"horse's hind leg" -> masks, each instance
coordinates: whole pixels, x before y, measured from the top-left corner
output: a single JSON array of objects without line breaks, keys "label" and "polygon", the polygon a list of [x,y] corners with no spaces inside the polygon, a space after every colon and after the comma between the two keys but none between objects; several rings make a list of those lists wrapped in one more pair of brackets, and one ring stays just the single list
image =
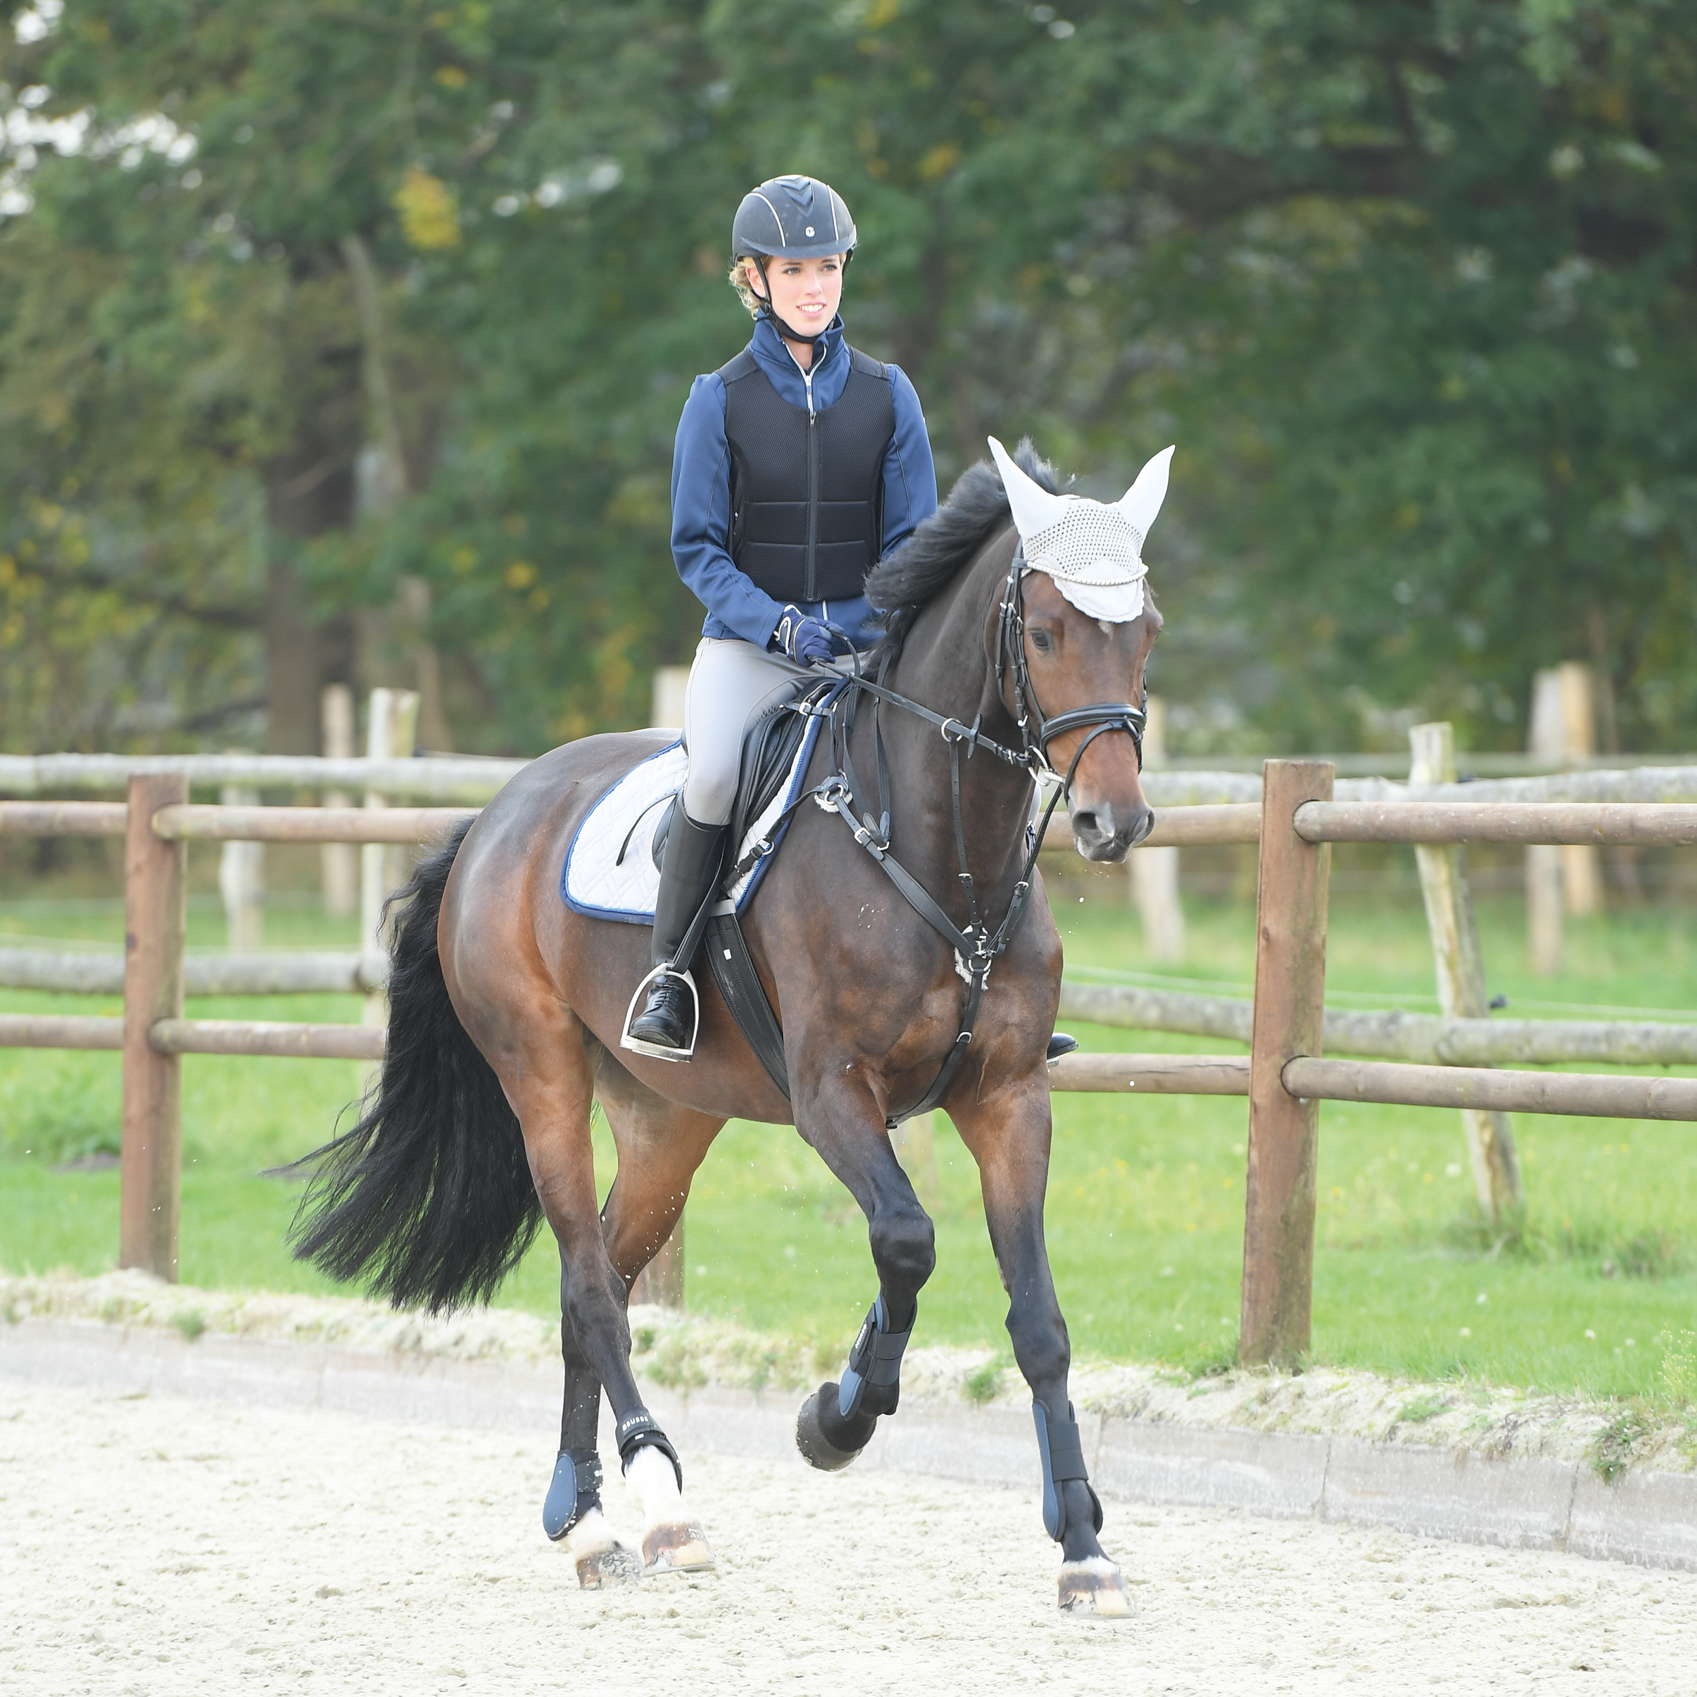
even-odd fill
[{"label": "horse's hind leg", "polygon": [[[606,1254],[627,1291],[669,1236],[683,1208],[693,1176],[723,1121],[668,1102],[638,1084],[611,1060],[604,1061],[599,1092],[618,1150],[618,1171],[601,1214]],[[637,1450],[625,1471],[643,1506],[642,1569],[649,1574],[711,1568],[712,1556],[703,1533],[684,1508],[680,1473],[659,1450]],[[565,1368],[562,1455],[576,1449],[594,1452],[599,1409],[599,1382],[563,1320],[562,1339]]]},{"label": "horse's hind leg", "polygon": [[581,1022],[557,1003],[548,1018],[489,1020],[490,1033],[472,1032],[497,1074],[520,1125],[530,1170],[543,1211],[559,1246],[562,1270],[562,1338],[568,1364],[562,1447],[544,1510],[545,1530],[572,1551],[583,1584],[596,1585],[623,1575],[634,1562],[621,1556],[600,1519],[594,1421],[597,1401],[590,1381],[605,1391],[615,1418],[615,1431],[626,1472],[641,1453],[654,1448],[668,1470],[678,1468],[674,1449],[643,1404],[630,1365],[630,1339],[625,1310],[627,1284],[608,1257],[598,1212],[589,1121],[595,1083],[589,1045]]},{"label": "horse's hind leg", "polygon": [[602,1474],[597,1438],[601,1398],[601,1384],[585,1353],[578,1347],[567,1313],[567,1265],[562,1248],[560,1336],[564,1366],[564,1389],[560,1447],[543,1509],[544,1528],[551,1540],[562,1544],[572,1558],[581,1587],[595,1589],[641,1576],[642,1564],[637,1555],[619,1542],[605,1518],[600,1492]]}]

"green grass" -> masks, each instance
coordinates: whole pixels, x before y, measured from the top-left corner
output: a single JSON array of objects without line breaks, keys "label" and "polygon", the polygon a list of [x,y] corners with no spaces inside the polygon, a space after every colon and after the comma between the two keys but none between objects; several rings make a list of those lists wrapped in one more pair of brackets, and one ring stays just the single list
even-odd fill
[{"label": "green grass", "polygon": [[[1447,1112],[1328,1103],[1322,1111],[1314,1311],[1315,1359],[1427,1380],[1478,1380],[1669,1402],[1693,1396],[1691,1313],[1697,1308],[1697,1197],[1686,1125],[1521,1116],[1514,1120],[1529,1205],[1517,1232],[1491,1233],[1475,1213],[1458,1117]],[[1241,1099],[1058,1096],[1048,1215],[1052,1258],[1077,1357],[1155,1361],[1200,1374],[1227,1360],[1236,1325],[1242,1234],[1245,1109]],[[811,1151],[789,1130],[731,1123],[699,1176],[688,1214],[686,1261],[690,1306],[764,1330],[846,1349],[874,1290],[863,1219]],[[288,1257],[283,1240],[297,1188],[258,1173],[325,1140],[364,1073],[351,1063],[192,1057],[184,1065],[183,1281],[197,1285],[316,1292],[334,1287]],[[13,1272],[110,1269],[117,1239],[118,1176],[111,1170],[57,1171],[65,1161],[116,1149],[120,1076],[116,1055],[0,1050],[0,1265]],[[1641,910],[1571,928],[1565,974],[1541,983],[1524,968],[1516,904],[1501,900],[1482,907],[1490,985],[1523,1014],[1562,1004],[1660,1008],[1697,1006],[1697,919],[1680,909]],[[937,1271],[922,1300],[922,1338],[1005,1351],[1005,1300],[985,1236],[974,1166],[945,1121],[936,1132]],[[1355,1006],[1377,997],[1427,1007],[1431,976],[1417,894],[1337,892],[1329,949],[1331,994]],[[1081,876],[1055,891],[1073,967],[1104,970],[1137,965],[1137,931],[1113,880]],[[1252,966],[1253,920],[1245,905],[1222,900],[1189,903],[1190,955],[1180,974],[1246,992]],[[0,936],[118,938],[122,915],[112,904],[35,902],[0,911]],[[355,998],[324,996],[195,1002],[191,1016],[328,1020],[358,1018]],[[544,1314],[557,1312],[557,1268],[545,1241],[516,1269],[500,1300]],[[1202,1052],[1222,1043],[1077,1026],[1088,1046]],[[271,941],[322,945],[338,938],[312,913],[284,910],[270,919]],[[0,1008],[115,1012],[115,1001],[0,992]],[[190,939],[220,941],[216,907],[196,901]],[[599,1131],[602,1178],[611,1170]]]}]

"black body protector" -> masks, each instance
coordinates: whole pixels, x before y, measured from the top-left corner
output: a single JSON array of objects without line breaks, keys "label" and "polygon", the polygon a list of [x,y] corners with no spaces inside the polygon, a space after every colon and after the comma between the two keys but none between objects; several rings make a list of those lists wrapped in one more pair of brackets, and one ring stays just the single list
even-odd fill
[{"label": "black body protector", "polygon": [[881,554],[883,464],[894,433],[893,394],[888,372],[881,363],[851,347],[849,379],[837,402],[821,410],[797,407],[780,396],[750,351],[746,350],[719,370],[725,386],[725,429],[731,457],[732,529],[730,552],[738,567],[780,603],[810,604],[861,596],[866,574]]}]

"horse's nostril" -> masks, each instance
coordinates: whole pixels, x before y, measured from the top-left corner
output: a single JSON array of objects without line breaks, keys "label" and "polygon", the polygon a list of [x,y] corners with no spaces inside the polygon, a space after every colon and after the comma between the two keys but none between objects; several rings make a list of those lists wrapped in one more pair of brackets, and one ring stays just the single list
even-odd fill
[{"label": "horse's nostril", "polygon": [[1075,831],[1089,834],[1097,831],[1097,818],[1094,810],[1082,810],[1073,813],[1072,818]]}]

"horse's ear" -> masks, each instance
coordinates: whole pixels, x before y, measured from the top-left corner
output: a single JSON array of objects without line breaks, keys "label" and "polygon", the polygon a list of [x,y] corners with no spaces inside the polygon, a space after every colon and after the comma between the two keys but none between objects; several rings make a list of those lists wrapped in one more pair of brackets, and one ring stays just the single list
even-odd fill
[{"label": "horse's ear", "polygon": [[999,441],[992,436],[987,439],[1009,500],[1013,521],[1023,541],[1055,522],[1063,508],[1062,498],[1043,489],[1013,461]]},{"label": "horse's ear", "polygon": [[1136,529],[1145,540],[1163,503],[1167,488],[1170,461],[1175,447],[1170,445],[1149,459],[1118,504],[1126,518]]}]

